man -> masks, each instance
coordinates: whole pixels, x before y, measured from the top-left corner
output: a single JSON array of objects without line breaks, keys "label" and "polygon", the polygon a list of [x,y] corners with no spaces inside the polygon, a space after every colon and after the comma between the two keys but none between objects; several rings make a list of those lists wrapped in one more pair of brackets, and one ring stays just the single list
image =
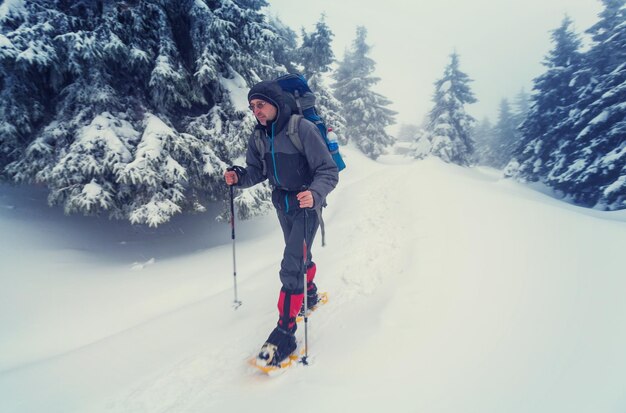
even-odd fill
[{"label": "man", "polygon": [[[253,86],[248,95],[249,106],[258,121],[255,131],[248,142],[245,168],[234,167],[224,173],[226,184],[247,188],[268,179],[273,189],[272,198],[285,239],[285,246],[279,274],[282,285],[278,302],[279,318],[276,326],[261,349],[256,362],[262,365],[277,365],[296,349],[296,317],[302,308],[304,299],[303,260],[303,239],[305,235],[308,247],[306,263],[307,293],[307,303],[310,308],[318,302],[317,289],[314,280],[317,266],[311,260],[311,245],[319,225],[318,216],[311,209],[321,209],[329,192],[333,190],[338,181],[338,170],[316,125],[304,118],[299,121],[298,131],[303,147],[302,153],[296,148],[287,135],[288,124],[295,107],[295,100],[283,91],[277,83],[272,81],[263,81]],[[259,134],[264,143],[264,150],[260,150],[254,138]],[[306,213],[308,228],[304,228]]]}]

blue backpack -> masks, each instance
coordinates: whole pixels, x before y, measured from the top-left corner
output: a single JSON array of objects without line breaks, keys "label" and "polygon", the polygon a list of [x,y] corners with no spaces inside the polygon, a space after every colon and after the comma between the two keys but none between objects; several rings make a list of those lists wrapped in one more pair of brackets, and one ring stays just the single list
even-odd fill
[{"label": "blue backpack", "polygon": [[288,125],[287,134],[296,148],[302,153],[303,147],[298,132],[299,119],[304,118],[315,124],[318,128],[331,155],[337,166],[339,171],[345,169],[346,165],[339,151],[339,147],[337,141],[330,141],[328,137],[328,130],[326,124],[318,114],[315,105],[316,98],[314,94],[311,90],[305,78],[299,74],[287,74],[274,79],[283,91],[291,95],[295,100],[297,109],[291,117]]}]

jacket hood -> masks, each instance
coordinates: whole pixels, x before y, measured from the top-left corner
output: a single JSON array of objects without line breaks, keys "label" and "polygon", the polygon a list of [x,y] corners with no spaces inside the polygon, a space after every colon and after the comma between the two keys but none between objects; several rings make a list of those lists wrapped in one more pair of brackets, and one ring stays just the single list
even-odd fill
[{"label": "jacket hood", "polygon": [[[274,125],[274,132],[278,133],[286,126],[293,111],[296,106],[295,101],[289,94],[284,92],[277,82],[273,81],[263,81],[254,85],[250,90],[248,94],[248,103],[253,99],[259,99],[267,102],[277,108],[277,116],[275,120],[271,122],[270,121],[266,127],[268,131],[271,130],[272,125]],[[257,121],[259,126],[264,127]]]}]

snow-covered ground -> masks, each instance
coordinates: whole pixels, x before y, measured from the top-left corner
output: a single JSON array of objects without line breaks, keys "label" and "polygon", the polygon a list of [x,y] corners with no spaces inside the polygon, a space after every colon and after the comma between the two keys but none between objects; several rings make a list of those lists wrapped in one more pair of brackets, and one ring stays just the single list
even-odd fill
[{"label": "snow-covered ground", "polygon": [[606,213],[571,206],[515,183],[501,180],[493,170],[461,168],[432,160],[417,162],[389,155],[374,163],[348,148],[339,188],[331,194],[325,215],[328,247],[314,246],[319,288],[329,291],[330,303],[311,316],[309,324],[311,365],[270,378],[251,370],[245,360],[254,355],[275,323],[282,238],[274,215],[237,225],[238,287],[243,307],[232,310],[232,250],[229,225],[212,221],[208,216],[180,217],[155,230],[101,219],[63,216],[58,210],[45,208],[45,191],[0,186],[0,412],[273,412],[278,410],[308,412],[332,411],[379,412],[389,408],[402,412],[626,412],[626,282],[623,253],[626,242],[625,211]]}]

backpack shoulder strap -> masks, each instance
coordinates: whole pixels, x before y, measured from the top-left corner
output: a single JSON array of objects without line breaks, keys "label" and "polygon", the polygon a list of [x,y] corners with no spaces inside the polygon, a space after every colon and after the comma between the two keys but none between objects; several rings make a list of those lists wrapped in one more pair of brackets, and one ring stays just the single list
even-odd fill
[{"label": "backpack shoulder strap", "polygon": [[304,154],[303,145],[299,135],[299,127],[300,121],[303,117],[303,115],[293,114],[290,118],[288,125],[287,134],[294,146],[297,148],[300,153]]},{"label": "backpack shoulder strap", "polygon": [[265,143],[263,138],[262,133],[259,129],[255,129],[254,134],[254,139],[256,148],[259,154],[262,166],[262,170],[263,176],[267,176],[267,167],[265,159]]}]

